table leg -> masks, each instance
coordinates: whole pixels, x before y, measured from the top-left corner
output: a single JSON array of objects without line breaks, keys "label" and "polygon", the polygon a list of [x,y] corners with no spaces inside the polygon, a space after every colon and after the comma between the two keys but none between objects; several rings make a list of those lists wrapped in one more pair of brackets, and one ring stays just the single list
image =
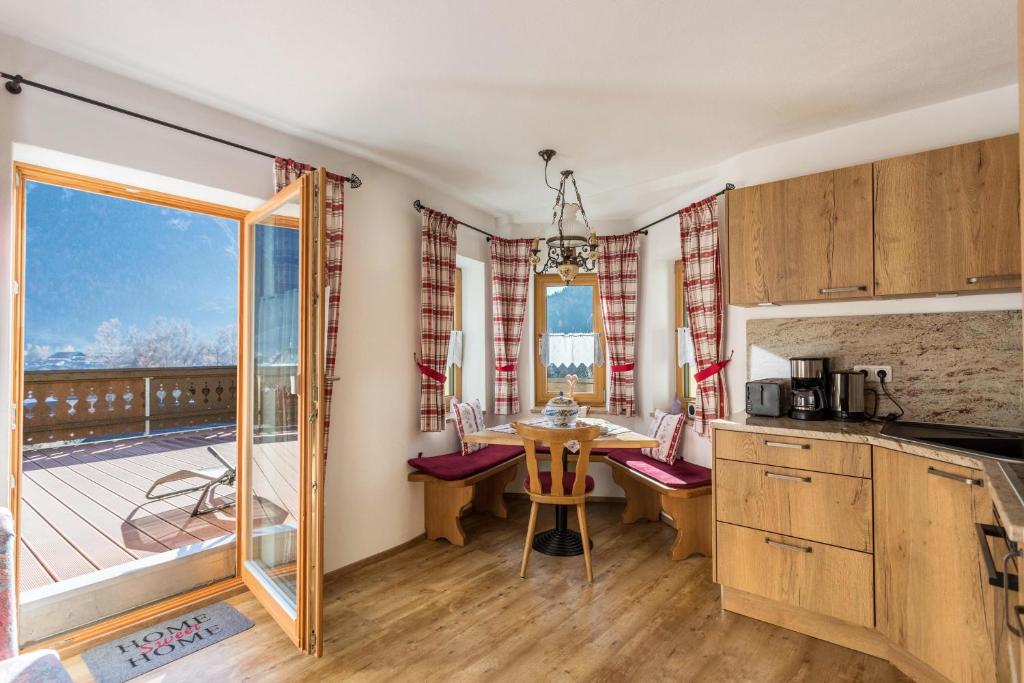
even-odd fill
[{"label": "table leg", "polygon": [[[544,554],[554,556],[575,556],[583,554],[583,546],[581,537],[579,533],[568,528],[567,523],[568,506],[562,505],[555,505],[555,528],[540,532],[534,536],[533,549]],[[568,455],[568,449],[563,449],[563,471],[567,471]],[[592,539],[589,546],[593,547]]]}]

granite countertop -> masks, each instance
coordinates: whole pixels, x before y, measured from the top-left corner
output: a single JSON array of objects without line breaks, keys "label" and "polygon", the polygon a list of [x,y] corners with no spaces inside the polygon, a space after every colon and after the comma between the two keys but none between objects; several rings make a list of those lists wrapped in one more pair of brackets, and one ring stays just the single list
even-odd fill
[{"label": "granite countertop", "polygon": [[1024,463],[1010,463],[979,455],[971,455],[952,450],[908,442],[880,435],[882,424],[877,422],[804,421],[787,418],[755,417],[740,412],[713,422],[711,428],[731,431],[752,432],[827,440],[863,443],[980,470],[986,474],[992,499],[1010,539],[1024,544],[1024,499],[1020,496],[1024,489]]}]

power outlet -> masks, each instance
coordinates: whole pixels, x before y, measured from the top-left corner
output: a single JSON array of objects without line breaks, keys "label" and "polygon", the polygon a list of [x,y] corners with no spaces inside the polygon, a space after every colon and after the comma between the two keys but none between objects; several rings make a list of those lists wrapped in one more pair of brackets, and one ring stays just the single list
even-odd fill
[{"label": "power outlet", "polygon": [[878,376],[879,371],[883,371],[886,373],[885,384],[891,384],[894,380],[892,366],[855,365],[853,369],[858,372],[863,370],[867,372],[867,381],[880,382],[880,378]]}]

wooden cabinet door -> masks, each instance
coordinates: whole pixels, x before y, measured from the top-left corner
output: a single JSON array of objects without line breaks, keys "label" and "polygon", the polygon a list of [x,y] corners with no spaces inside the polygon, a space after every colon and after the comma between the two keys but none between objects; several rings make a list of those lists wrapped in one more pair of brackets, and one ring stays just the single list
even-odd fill
[{"label": "wooden cabinet door", "polygon": [[869,297],[872,293],[872,237],[871,166],[867,164],[734,190],[729,195],[729,227],[728,236],[730,304],[741,305]]},{"label": "wooden cabinet door", "polygon": [[876,625],[892,642],[952,681],[992,681],[996,677],[991,645],[991,593],[980,569],[982,560],[974,523],[978,521],[992,523],[992,514],[982,472],[886,449],[874,448],[875,559]]},{"label": "wooden cabinet door", "polygon": [[732,305],[752,305],[786,300],[785,281],[786,262],[783,207],[784,195],[782,181],[733,190],[728,195],[728,217],[729,297]]},{"label": "wooden cabinet door", "polygon": [[784,181],[785,189],[784,228],[787,253],[786,298],[790,301],[812,301],[871,297],[873,290],[872,187],[872,171],[870,163]]},{"label": "wooden cabinet door", "polygon": [[875,293],[881,296],[1019,288],[1021,268],[1018,208],[1019,189],[1018,182],[1019,162],[1018,135],[1010,135],[881,161],[874,164],[875,202]]}]

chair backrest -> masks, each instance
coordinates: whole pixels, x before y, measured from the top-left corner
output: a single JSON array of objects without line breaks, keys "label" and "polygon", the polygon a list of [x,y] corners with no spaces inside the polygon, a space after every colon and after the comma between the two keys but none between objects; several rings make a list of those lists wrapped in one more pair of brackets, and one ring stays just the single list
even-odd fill
[{"label": "chair backrest", "polygon": [[[530,483],[530,493],[535,496],[549,495],[553,497],[576,496],[584,495],[590,455],[593,441],[601,435],[601,426],[587,426],[568,429],[557,429],[516,423],[512,426],[523,440]],[[563,485],[563,477],[564,471],[562,455],[565,444],[571,441],[577,441],[579,445],[575,469],[575,480],[571,492],[565,492]],[[546,444],[550,447],[552,485],[549,494],[543,494],[540,480],[537,450],[537,443]]]}]

